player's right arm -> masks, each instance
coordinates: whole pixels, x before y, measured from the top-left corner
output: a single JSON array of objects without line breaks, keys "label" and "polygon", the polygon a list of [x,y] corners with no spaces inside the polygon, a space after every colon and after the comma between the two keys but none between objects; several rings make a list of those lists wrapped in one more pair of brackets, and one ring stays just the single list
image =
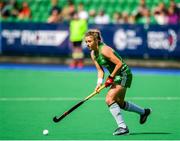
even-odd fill
[{"label": "player's right arm", "polygon": [[96,67],[98,75],[97,73],[97,84],[95,90],[98,91],[99,87],[102,85],[104,76],[104,71],[102,67],[102,65],[101,67],[95,59],[94,51],[91,51],[91,58]]}]

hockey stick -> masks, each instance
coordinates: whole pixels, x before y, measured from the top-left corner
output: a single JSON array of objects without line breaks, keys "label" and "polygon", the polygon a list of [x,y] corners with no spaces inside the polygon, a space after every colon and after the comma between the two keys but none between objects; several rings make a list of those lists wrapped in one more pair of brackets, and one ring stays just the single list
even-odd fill
[{"label": "hockey stick", "polygon": [[[55,121],[56,123],[60,121],[69,114],[73,111],[80,106],[89,99],[97,94],[98,92],[95,91],[92,93],[83,100],[78,103],[71,108],[67,111],[65,112],[60,116],[58,118],[56,115],[53,119],[54,123]],[[99,92],[106,87],[104,86],[106,85],[103,85],[99,88]]]}]

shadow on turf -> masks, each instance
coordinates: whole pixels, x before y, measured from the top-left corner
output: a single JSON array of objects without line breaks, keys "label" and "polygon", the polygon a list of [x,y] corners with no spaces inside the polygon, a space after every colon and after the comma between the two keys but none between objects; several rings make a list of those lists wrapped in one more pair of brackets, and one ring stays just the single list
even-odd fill
[{"label": "shadow on turf", "polygon": [[143,132],[139,133],[131,133],[128,135],[140,135],[144,134],[145,136],[145,134],[150,135],[151,133],[151,135],[155,134],[153,135],[157,134],[162,135],[168,134],[172,134],[173,133],[163,132]]}]

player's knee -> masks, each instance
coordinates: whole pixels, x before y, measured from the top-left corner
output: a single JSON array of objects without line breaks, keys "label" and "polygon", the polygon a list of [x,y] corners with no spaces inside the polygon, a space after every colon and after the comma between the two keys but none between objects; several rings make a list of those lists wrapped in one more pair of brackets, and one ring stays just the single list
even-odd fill
[{"label": "player's knee", "polygon": [[106,100],[105,100],[107,105],[112,105],[110,104],[114,103],[114,98],[110,97],[111,96],[106,96]]}]

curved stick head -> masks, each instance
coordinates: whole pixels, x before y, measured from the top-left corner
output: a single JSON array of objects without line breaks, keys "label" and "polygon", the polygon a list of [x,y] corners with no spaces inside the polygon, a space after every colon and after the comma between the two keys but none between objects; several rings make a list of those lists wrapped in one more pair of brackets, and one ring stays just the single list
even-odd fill
[{"label": "curved stick head", "polygon": [[56,116],[53,118],[53,121],[57,123],[59,121]]}]

